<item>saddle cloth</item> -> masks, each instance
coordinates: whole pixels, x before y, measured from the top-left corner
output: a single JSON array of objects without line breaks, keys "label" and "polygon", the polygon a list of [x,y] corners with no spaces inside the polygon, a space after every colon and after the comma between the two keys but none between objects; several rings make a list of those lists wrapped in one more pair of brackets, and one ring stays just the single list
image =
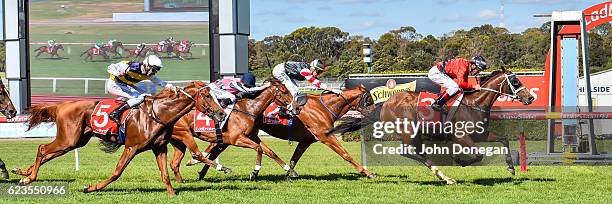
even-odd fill
[{"label": "saddle cloth", "polygon": [[[109,116],[111,112],[124,103],[123,101],[112,99],[108,100],[104,100],[99,102],[92,113],[90,123],[94,133],[103,135],[107,135],[110,132],[111,135],[119,135],[119,127]],[[121,118],[121,122],[125,129],[125,121],[127,117],[132,110],[131,108],[129,111],[124,111]]]},{"label": "saddle cloth", "polygon": [[[441,121],[441,113],[432,109],[431,106],[435,101],[438,97],[438,95],[434,93],[426,92],[419,92],[417,103],[417,113],[419,120],[428,121]],[[460,102],[463,97],[463,93],[459,92],[458,96],[453,97],[447,102],[445,107],[447,113],[451,111],[451,109],[456,108],[460,105]]]},{"label": "saddle cloth", "polygon": [[263,118],[263,122],[266,124],[279,125],[290,125],[292,122],[292,118],[285,111],[287,110],[281,110],[281,107],[274,103],[268,106],[264,112]]}]

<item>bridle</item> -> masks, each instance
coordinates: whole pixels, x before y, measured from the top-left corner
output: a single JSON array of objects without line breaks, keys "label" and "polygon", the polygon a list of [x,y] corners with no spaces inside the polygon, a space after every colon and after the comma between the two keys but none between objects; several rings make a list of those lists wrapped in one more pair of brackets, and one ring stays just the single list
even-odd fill
[{"label": "bridle", "polygon": [[[513,99],[517,99],[521,97],[517,94],[522,90],[526,88],[525,86],[522,86],[516,89],[512,83],[511,84],[510,77],[516,77],[516,75],[514,73],[509,75],[508,74],[504,74],[505,80],[498,84],[499,86],[499,90],[496,90],[488,88],[481,88],[481,90],[483,90],[493,92],[498,94],[507,96]],[[512,94],[509,94],[503,91],[502,90],[504,86],[503,85],[504,82],[506,82],[507,88]]]},{"label": "bridle", "polygon": [[[174,91],[176,95],[177,99],[178,98],[180,97],[180,93],[182,93],[194,102],[198,102],[197,97],[208,98],[212,98],[215,103],[220,106],[216,99],[216,97],[214,97],[212,92],[209,92],[209,94],[205,95],[202,94],[202,92],[206,87],[199,88],[195,96],[197,98],[195,98],[188,93],[184,90],[186,88],[174,87]],[[147,115],[154,120],[156,122],[161,124],[166,127],[169,127],[168,123],[165,122],[160,119],[155,111],[154,106],[156,98],[154,97],[151,103],[150,110]],[[211,118],[215,118],[214,115],[224,112],[223,111],[222,109],[218,110],[213,110],[210,105],[208,101],[204,100],[204,113]]]},{"label": "bridle", "polygon": [[[345,105],[349,105],[349,109],[354,109],[360,112],[362,111],[362,108],[359,104],[358,106],[354,106],[343,94],[340,94],[339,97],[341,97],[343,99],[344,103],[342,106],[343,108]],[[319,97],[319,100],[320,102],[332,116],[334,119],[334,120],[338,119],[338,115],[333,111],[324,103],[323,99],[323,95],[322,93]],[[361,100],[362,100],[367,97],[368,92],[366,91],[359,97],[360,99],[360,103],[361,105]]]},{"label": "bridle", "polygon": [[287,90],[281,90],[281,84],[276,82],[271,82],[270,80],[271,86],[274,86],[274,89],[272,91],[273,98],[275,102],[275,103],[280,104],[280,106],[286,109],[291,112],[293,109],[294,108],[291,103],[286,101],[287,100],[283,100],[283,95],[287,95],[288,94],[290,95],[290,93],[286,93],[289,91]]}]

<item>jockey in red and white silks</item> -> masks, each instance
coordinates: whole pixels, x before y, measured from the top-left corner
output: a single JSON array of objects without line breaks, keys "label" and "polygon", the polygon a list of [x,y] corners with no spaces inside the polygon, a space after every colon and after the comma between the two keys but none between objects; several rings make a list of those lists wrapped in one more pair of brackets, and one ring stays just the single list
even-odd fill
[{"label": "jockey in red and white silks", "polygon": [[[258,92],[270,86],[269,82],[259,87],[255,86],[255,78],[251,73],[246,73],[240,78],[232,78],[234,77],[219,79],[207,85],[215,97],[216,96],[221,106],[225,108],[226,115],[226,119],[228,118],[237,99],[236,95],[243,94],[250,94]],[[220,127],[224,126],[226,120],[223,120]]]},{"label": "jockey in red and white silks", "polygon": [[112,112],[109,116],[119,124],[119,118],[124,110],[138,105],[144,101],[146,94],[147,93],[136,86],[137,83],[144,80],[149,80],[162,87],[169,88],[173,88],[173,85],[158,78],[155,74],[163,67],[161,59],[154,55],[150,55],[141,62],[136,62],[124,61],[112,64],[108,66],[107,70],[110,75],[110,79],[105,86],[107,90],[111,95],[127,99],[127,102]]},{"label": "jockey in red and white silks", "polygon": [[452,59],[441,62],[438,63],[429,70],[428,74],[428,78],[446,89],[446,91],[440,95],[440,97],[432,104],[432,108],[438,110],[442,110],[442,106],[460,90],[480,90],[480,84],[470,84],[467,77],[471,75],[477,75],[482,70],[486,69],[487,64],[483,57],[479,56],[475,56],[470,60],[459,58]]},{"label": "jockey in red and white silks", "polygon": [[306,80],[311,84],[320,89],[327,90],[339,95],[342,94],[342,90],[334,89],[321,82],[317,77],[317,76],[325,71],[326,66],[320,59],[315,59],[310,64],[303,62],[298,62],[290,61],[276,65],[273,69],[273,75],[276,79],[280,80],[283,84],[290,92],[294,98],[300,95],[299,89],[295,81],[295,80],[302,81]]}]

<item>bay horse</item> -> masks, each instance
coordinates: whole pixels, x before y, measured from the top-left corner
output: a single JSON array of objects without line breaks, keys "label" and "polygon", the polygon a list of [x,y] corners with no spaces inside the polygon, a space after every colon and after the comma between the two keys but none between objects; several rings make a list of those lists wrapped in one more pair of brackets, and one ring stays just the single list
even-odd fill
[{"label": "bay horse", "polygon": [[[17,111],[12,102],[4,84],[3,83],[1,79],[0,81],[0,113],[6,116],[7,119],[11,119],[15,117],[17,113]],[[5,179],[9,179],[8,171],[7,171],[5,163],[0,159],[0,176]]]},{"label": "bay horse", "polygon": [[117,57],[122,58],[123,56],[118,52],[118,48],[120,48],[123,50],[125,50],[125,48],[122,43],[123,42],[117,41],[115,41],[111,43],[113,44],[106,44],[101,48],[103,49],[107,52],[113,54],[113,56],[111,57],[115,58]]},{"label": "bay horse", "polygon": [[[326,145],[348,162],[362,174],[370,178],[376,178],[375,174],[367,170],[357,163],[345,148],[341,145],[336,137],[328,135],[328,131],[334,127],[334,122],[351,109],[355,109],[360,110],[373,102],[372,98],[363,85],[343,90],[343,94],[339,95],[328,93],[324,93],[320,95],[315,95],[309,94],[307,102],[302,108],[301,113],[295,117],[291,129],[283,125],[264,124],[262,115],[258,115],[257,127],[272,136],[281,139],[299,142],[290,161],[290,171],[286,172],[289,178],[297,178],[298,174],[294,169],[304,152],[314,143],[318,141]],[[225,145],[219,145],[211,144],[208,149],[210,152],[209,159],[214,159],[228,147]],[[199,178],[203,179],[210,167],[206,164],[199,173]],[[256,178],[260,171],[255,171],[250,175]],[[196,161],[190,161],[191,165]],[[259,154],[258,160],[262,159]]]},{"label": "bay horse", "polygon": [[182,60],[184,60],[186,59],[182,56],[189,54],[189,58],[193,58],[193,53],[190,52],[190,48],[192,47],[194,43],[187,40],[184,40],[179,43],[174,44],[172,48],[172,52],[176,55],[176,57]]},{"label": "bay horse", "polygon": [[37,58],[43,53],[49,54],[51,59],[52,58],[55,56],[59,59],[63,58],[58,54],[58,50],[64,50],[63,45],[59,44],[55,44],[57,45],[52,46],[50,50],[48,46],[42,46],[38,48],[35,50],[33,51],[37,52],[36,56],[35,57]]},{"label": "bay horse", "polygon": [[173,54],[175,45],[177,45],[177,42],[172,41],[167,44],[162,48],[162,46],[158,44],[155,45],[151,47],[150,51],[154,53],[156,55],[161,57],[160,52],[161,54],[166,53],[166,57],[171,57],[171,54]]},{"label": "bay horse", "polygon": [[[85,55],[84,62],[85,60],[86,62],[89,57],[90,61],[93,61],[93,56],[101,56],[106,60],[110,59],[110,58],[106,53],[105,49],[101,48],[100,49],[95,48],[96,47],[91,47],[88,49],[79,56],[81,57],[86,54],[88,55],[86,57]],[[97,53],[96,50],[96,49],[97,49]]]},{"label": "bay horse", "polygon": [[[491,74],[482,78],[480,82],[482,88],[480,91],[469,93],[466,92],[460,106],[453,115],[449,113],[447,121],[453,122],[466,121],[488,121],[491,108],[494,103],[500,95],[505,95],[518,100],[525,105],[529,105],[533,102],[534,98],[522,84],[515,74],[507,70],[503,69],[491,73]],[[417,100],[420,94],[409,90],[409,92],[400,92],[390,97],[386,102],[369,107],[363,112],[364,118],[353,118],[331,130],[330,133],[342,133],[350,131],[355,131],[372,124],[377,121],[387,122],[405,119],[416,122],[419,118],[417,110]],[[509,145],[508,139],[504,136],[489,132],[483,132],[483,134],[470,134],[461,137],[452,135],[436,134],[425,135],[408,125],[408,130],[398,134],[403,145],[413,145],[413,147],[421,147],[423,137],[427,136],[432,139],[441,141],[449,140],[464,147],[471,147],[475,146],[475,142],[492,142],[496,140],[509,150]],[[419,154],[421,150],[417,150],[418,154],[403,154],[403,156],[413,159],[427,166],[435,176],[444,181],[449,185],[456,184],[455,180],[447,176],[437,167],[435,163],[424,154]],[[473,159],[465,160],[452,156],[455,161],[462,166],[467,166],[482,160],[483,155],[477,154]],[[509,171],[513,176],[515,172],[509,151],[504,157]],[[416,137],[411,137],[411,132],[417,132]],[[486,122],[483,128],[487,126],[489,122]]]},{"label": "bay horse", "polygon": [[[253,99],[245,98],[237,100],[232,111],[227,120],[226,128],[222,131],[222,145],[231,145],[255,150],[259,156],[254,169],[258,172],[261,167],[261,159],[262,153],[272,159],[282,167],[287,173],[294,173],[292,169],[267,146],[257,136],[258,131],[256,127],[256,122],[257,116],[261,115],[270,104],[274,103],[291,111],[296,115],[297,111],[288,106],[293,102],[293,98],[290,93],[281,82],[275,79],[271,79],[266,83],[270,85],[264,89]],[[183,140],[182,138],[186,138],[190,139],[195,137],[201,140],[211,142],[219,142],[219,139],[215,133],[207,133],[195,132],[194,127],[194,111],[192,111],[180,119],[174,126],[173,138],[177,141]],[[181,143],[171,143],[174,147],[174,155],[171,164],[171,168],[174,172],[176,180],[180,182],[183,180],[179,170],[180,163],[185,154],[185,142]],[[252,175],[250,179],[255,179]]]},{"label": "bay horse", "polygon": [[[166,89],[152,97],[146,97],[145,101],[126,120],[126,138],[124,150],[117,165],[110,178],[94,186],[85,186],[82,192],[87,193],[99,190],[119,178],[131,160],[138,154],[151,149],[156,157],[158,166],[161,172],[163,182],[169,195],[175,195],[175,192],[169,180],[166,165],[167,144],[171,137],[174,123],[194,107],[216,120],[221,120],[224,116],[223,111],[216,101],[215,97],[211,95],[210,90],[203,82],[194,82],[184,88]],[[26,185],[36,180],[39,169],[41,165],[74,149],[86,145],[94,134],[90,122],[92,113],[98,101],[72,101],[52,105],[43,104],[32,107],[31,116],[28,122],[29,130],[44,122],[55,122],[57,127],[57,135],[51,143],[40,145],[35,163],[26,170],[22,170],[17,167],[12,172],[27,177],[20,180],[20,185]],[[217,164],[203,157],[204,162],[217,167]]]}]

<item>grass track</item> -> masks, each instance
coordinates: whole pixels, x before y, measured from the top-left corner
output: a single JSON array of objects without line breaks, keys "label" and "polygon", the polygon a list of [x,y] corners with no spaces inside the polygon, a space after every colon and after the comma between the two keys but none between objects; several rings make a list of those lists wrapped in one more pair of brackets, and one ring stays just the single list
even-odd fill
[{"label": "grass track", "polygon": [[[178,193],[178,197],[168,197],[165,189],[160,180],[159,172],[151,152],[144,152],[134,159],[120,178],[101,192],[86,194],[78,192],[82,186],[98,183],[107,178],[118,161],[119,153],[109,155],[97,150],[96,141],[92,140],[89,145],[80,150],[81,168],[79,172],[74,172],[74,153],[72,152],[45,165],[40,171],[39,182],[50,181],[70,181],[70,197],[55,199],[0,199],[0,203],[28,202],[33,203],[46,202],[69,203],[99,202],[106,203],[114,203],[118,201],[129,201],[133,203],[190,203],[252,202],[257,203],[330,203],[412,202],[439,203],[443,202],[516,203],[534,202],[561,203],[608,203],[612,198],[610,181],[612,166],[531,166],[528,173],[521,173],[511,178],[503,166],[457,167],[440,167],[444,172],[457,180],[460,184],[453,186],[446,186],[435,178],[424,166],[404,166],[370,167],[380,177],[376,179],[367,179],[356,173],[354,169],[324,145],[316,143],[306,152],[297,169],[302,179],[290,181],[284,180],[284,172],[269,159],[265,159],[259,182],[248,182],[248,175],[252,169],[255,158],[252,150],[231,148],[221,157],[221,162],[234,170],[232,174],[225,175],[215,172],[209,172],[208,177],[204,182],[194,181],[198,168],[182,167],[184,177],[189,181],[184,184],[172,183]],[[25,167],[33,162],[37,145],[46,142],[45,140],[14,141],[0,140],[0,150],[3,159],[9,167]],[[275,139],[264,139],[286,162],[296,145]],[[359,153],[360,144],[354,143],[343,143],[356,158],[360,158]],[[16,182],[20,177],[12,174],[11,182]],[[200,143],[200,147],[204,148],[204,143]]]}]

